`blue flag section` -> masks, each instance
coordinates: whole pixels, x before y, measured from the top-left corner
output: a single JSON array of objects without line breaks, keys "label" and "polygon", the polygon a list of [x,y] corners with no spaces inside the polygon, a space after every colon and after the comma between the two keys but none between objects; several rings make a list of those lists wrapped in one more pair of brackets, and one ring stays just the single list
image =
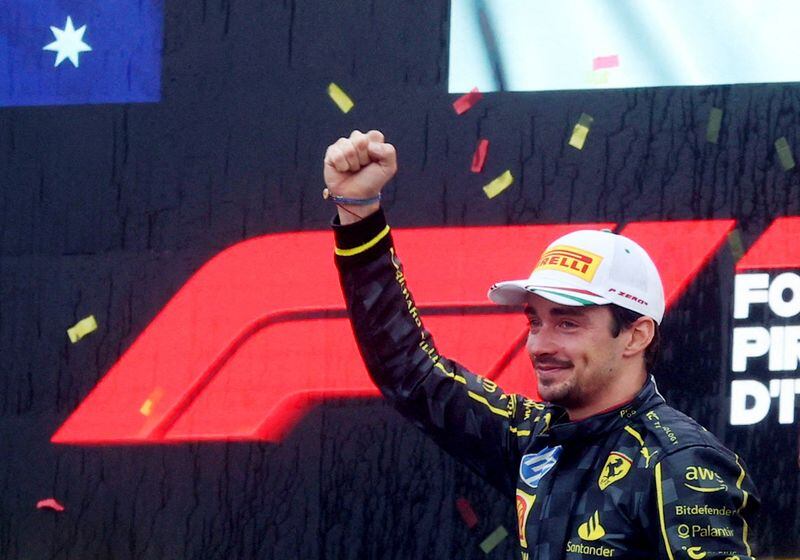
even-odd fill
[{"label": "blue flag section", "polygon": [[0,106],[13,106],[155,102],[160,101],[160,85],[163,24],[163,0],[0,0]]}]

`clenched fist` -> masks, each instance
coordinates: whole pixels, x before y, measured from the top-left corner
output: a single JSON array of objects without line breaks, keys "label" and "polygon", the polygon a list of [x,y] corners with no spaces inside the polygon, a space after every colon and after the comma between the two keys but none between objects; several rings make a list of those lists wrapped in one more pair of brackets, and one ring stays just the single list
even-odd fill
[{"label": "clenched fist", "polygon": [[[395,175],[397,168],[395,148],[391,144],[385,143],[383,134],[375,129],[365,134],[357,130],[352,132],[349,138],[341,138],[327,148],[324,160],[324,180],[331,195],[360,199],[376,197],[388,181]],[[379,206],[378,202],[366,206],[352,205],[339,205],[340,220],[342,224],[352,223],[376,211]]]}]

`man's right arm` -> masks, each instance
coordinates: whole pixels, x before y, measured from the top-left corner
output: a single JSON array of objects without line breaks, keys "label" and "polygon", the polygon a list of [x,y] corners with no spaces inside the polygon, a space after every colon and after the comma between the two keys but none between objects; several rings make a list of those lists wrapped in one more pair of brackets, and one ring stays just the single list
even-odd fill
[{"label": "man's right arm", "polygon": [[[360,351],[370,374],[385,396],[403,414],[425,430],[444,448],[464,461],[501,489],[513,492],[519,463],[519,451],[530,436],[543,406],[515,395],[506,395],[490,380],[477,376],[439,354],[430,335],[424,327],[393,245],[390,229],[375,199],[397,170],[396,152],[379,131],[373,130],[365,134],[355,130],[348,138],[341,138],[327,148],[324,163],[324,177],[328,192],[338,203],[338,215],[334,222],[336,241],[336,260],[349,315]],[[343,204],[343,199],[353,199],[363,203]]]},{"label": "man's right arm", "polygon": [[425,328],[409,288],[382,211],[378,210],[356,223],[341,226],[338,217],[334,222],[336,241],[336,261],[349,315],[357,342],[368,371],[387,399],[403,414],[425,430],[444,448],[467,463],[480,474],[502,489],[513,492],[519,458],[520,438],[529,438],[536,411],[527,403],[528,422],[519,423],[524,413],[516,395],[506,395],[491,381],[476,375],[438,353],[431,336]]}]

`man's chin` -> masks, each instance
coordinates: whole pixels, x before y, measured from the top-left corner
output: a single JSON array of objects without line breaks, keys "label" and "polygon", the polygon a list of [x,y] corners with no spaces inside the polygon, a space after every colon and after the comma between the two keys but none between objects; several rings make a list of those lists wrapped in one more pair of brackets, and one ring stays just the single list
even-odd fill
[{"label": "man's chin", "polygon": [[548,402],[558,405],[565,405],[569,400],[571,390],[571,386],[568,381],[544,383],[540,380],[538,382],[538,391],[542,400]]}]

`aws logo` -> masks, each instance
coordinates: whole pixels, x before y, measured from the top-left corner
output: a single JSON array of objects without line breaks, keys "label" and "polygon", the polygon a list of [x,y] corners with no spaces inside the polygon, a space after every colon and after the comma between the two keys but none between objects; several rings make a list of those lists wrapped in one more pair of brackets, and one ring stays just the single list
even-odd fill
[{"label": "aws logo", "polygon": [[685,471],[685,479],[684,486],[695,491],[705,493],[710,493],[727,490],[727,486],[720,476],[712,470],[707,468],[696,466],[688,466]]},{"label": "aws logo", "polygon": [[605,536],[606,532],[600,522],[599,511],[595,511],[593,515],[584,523],[579,526],[578,531],[578,536],[585,541],[595,541]]}]

